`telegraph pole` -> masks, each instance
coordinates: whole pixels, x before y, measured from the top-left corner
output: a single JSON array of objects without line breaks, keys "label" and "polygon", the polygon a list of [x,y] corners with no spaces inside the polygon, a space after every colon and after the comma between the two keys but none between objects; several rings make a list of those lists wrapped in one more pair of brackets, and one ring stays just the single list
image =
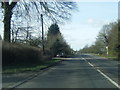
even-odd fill
[{"label": "telegraph pole", "polygon": [[42,30],[42,45],[43,55],[44,53],[44,36],[43,23],[43,14],[41,14],[41,18]]}]

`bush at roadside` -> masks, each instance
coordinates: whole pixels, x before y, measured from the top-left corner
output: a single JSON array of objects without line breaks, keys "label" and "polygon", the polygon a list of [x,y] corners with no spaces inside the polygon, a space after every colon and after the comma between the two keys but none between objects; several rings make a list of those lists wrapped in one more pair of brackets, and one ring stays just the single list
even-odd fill
[{"label": "bush at roadside", "polygon": [[2,65],[4,66],[14,64],[28,64],[42,62],[43,60],[47,60],[51,57],[47,55],[45,56],[43,56],[42,51],[40,48],[38,48],[30,46],[20,44],[16,44],[4,42],[2,44]]}]

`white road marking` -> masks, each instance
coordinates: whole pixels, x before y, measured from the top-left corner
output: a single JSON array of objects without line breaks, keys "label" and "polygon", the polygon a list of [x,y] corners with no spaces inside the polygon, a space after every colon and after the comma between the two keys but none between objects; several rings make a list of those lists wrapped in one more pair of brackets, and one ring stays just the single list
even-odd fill
[{"label": "white road marking", "polygon": [[81,59],[85,60],[86,62],[88,61],[84,58]]},{"label": "white road marking", "polygon": [[[101,71],[98,69],[96,70],[107,79],[118,88],[120,89],[120,86],[114,81],[106,75]],[[89,62],[84,58],[81,58],[88,62],[89,65],[95,68],[94,65]]]},{"label": "white road marking", "polygon": [[81,58],[85,60],[87,59],[83,58]]},{"label": "white road marking", "polygon": [[120,86],[114,81],[102,72],[98,69],[97,70],[98,72],[106,78],[113,84],[120,89]]},{"label": "white road marking", "polygon": [[88,63],[89,65],[93,67],[95,66],[89,62]]}]

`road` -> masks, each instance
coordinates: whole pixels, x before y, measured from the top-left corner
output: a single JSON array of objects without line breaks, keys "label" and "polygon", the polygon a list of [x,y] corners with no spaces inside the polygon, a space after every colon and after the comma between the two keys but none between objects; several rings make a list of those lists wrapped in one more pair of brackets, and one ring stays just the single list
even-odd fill
[{"label": "road", "polygon": [[90,55],[77,55],[73,58],[70,58],[63,61],[59,64],[55,66],[50,68],[44,72],[38,75],[34,78],[31,79],[26,82],[21,84],[15,88],[119,88],[120,86],[118,84],[118,61],[109,60],[102,58]]}]

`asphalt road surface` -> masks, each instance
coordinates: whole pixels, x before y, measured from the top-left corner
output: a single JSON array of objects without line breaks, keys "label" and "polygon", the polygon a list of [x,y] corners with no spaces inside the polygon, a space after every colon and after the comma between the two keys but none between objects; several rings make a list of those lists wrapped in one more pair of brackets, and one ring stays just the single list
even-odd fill
[{"label": "asphalt road surface", "polygon": [[118,84],[118,61],[109,60],[90,55],[77,55],[73,58],[70,58],[61,62],[61,63],[55,66],[50,68],[44,72],[40,74],[36,77],[16,87],[17,88],[120,88],[120,86]]}]

